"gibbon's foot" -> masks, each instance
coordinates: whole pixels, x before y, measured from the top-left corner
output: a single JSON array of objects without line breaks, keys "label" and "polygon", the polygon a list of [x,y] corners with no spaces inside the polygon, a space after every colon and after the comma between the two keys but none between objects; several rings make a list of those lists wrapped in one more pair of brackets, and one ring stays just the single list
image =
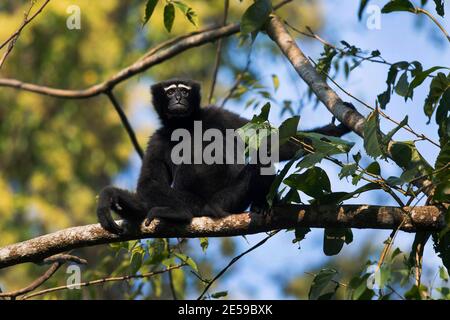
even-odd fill
[{"label": "gibbon's foot", "polygon": [[226,212],[223,209],[216,205],[207,203],[203,208],[201,212],[201,216],[206,216],[214,218],[222,218],[227,216],[231,214]]},{"label": "gibbon's foot", "polygon": [[154,207],[150,209],[144,222],[145,227],[150,225],[150,224],[155,218],[171,220],[171,221],[179,223],[189,223],[192,219],[192,215],[187,210],[179,208],[174,208],[166,206],[162,207]]},{"label": "gibbon's foot", "polygon": [[98,207],[97,210],[97,214],[99,222],[102,227],[103,228],[108,231],[115,234],[122,234],[124,231],[124,229],[116,223],[112,217],[111,212],[109,207]]},{"label": "gibbon's foot", "polygon": [[261,204],[253,203],[250,207],[250,211],[257,214],[261,214],[264,216],[270,215],[271,209],[267,203],[265,204]]}]

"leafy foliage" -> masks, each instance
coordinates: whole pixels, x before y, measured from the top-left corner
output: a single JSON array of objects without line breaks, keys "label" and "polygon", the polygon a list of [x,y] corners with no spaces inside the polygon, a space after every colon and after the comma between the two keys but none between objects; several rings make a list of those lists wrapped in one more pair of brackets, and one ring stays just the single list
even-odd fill
[{"label": "leafy foliage", "polygon": [[259,31],[263,26],[268,18],[272,10],[272,5],[270,0],[256,0],[245,12],[242,17],[241,22],[241,33],[246,34]]}]

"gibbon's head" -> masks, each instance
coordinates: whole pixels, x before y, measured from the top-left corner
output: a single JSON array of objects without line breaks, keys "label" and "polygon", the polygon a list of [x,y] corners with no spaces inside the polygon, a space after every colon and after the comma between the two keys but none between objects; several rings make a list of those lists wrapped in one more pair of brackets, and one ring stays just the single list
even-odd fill
[{"label": "gibbon's head", "polygon": [[174,120],[181,120],[184,118],[191,118],[196,112],[200,110],[200,103],[201,97],[200,88],[200,84],[192,80],[188,80],[172,79],[174,80],[169,80],[158,83],[151,86],[152,100],[154,106],[159,116],[163,122]]}]

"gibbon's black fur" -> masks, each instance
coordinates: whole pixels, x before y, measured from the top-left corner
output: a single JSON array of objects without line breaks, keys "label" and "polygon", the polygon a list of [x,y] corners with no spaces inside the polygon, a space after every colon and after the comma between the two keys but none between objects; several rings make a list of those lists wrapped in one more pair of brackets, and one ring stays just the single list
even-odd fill
[{"label": "gibbon's black fur", "polygon": [[[229,214],[242,212],[248,208],[257,212],[264,211],[266,207],[266,197],[275,175],[260,175],[260,164],[174,164],[171,159],[171,150],[177,142],[171,141],[171,133],[178,128],[185,128],[192,134],[194,121],[202,121],[202,129],[216,128],[225,134],[225,129],[238,129],[249,121],[232,112],[212,106],[204,108],[200,106],[201,93],[199,83],[189,80],[171,80],[152,85],[151,90],[154,106],[163,125],[152,135],[146,149],[135,193],[109,186],[105,187],[100,193],[97,210],[98,219],[102,227],[113,233],[120,233],[124,230],[116,224],[112,217],[110,209],[126,220],[141,223],[145,218],[147,226],[154,218],[161,218],[187,224],[195,216],[222,217]],[[341,136],[350,130],[343,125],[331,124],[312,131],[328,135]],[[289,142],[280,146],[279,161],[289,160],[295,155],[299,147]]]}]

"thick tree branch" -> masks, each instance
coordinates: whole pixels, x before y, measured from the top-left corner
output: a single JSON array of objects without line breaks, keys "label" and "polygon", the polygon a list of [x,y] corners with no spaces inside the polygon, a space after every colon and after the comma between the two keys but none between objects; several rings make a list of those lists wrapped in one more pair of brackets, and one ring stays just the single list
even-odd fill
[{"label": "thick tree branch", "polygon": [[[266,29],[269,36],[278,46],[282,52],[290,62],[298,74],[306,83],[311,89],[317,97],[338,120],[344,124],[354,132],[363,137],[365,119],[361,114],[345,105],[342,100],[332,88],[327,84],[326,79],[317,71],[286,29],[281,19],[273,14],[269,18]],[[414,183],[417,187],[422,188],[423,192],[430,196],[433,183],[427,179],[423,179]],[[391,140],[388,144],[387,150],[389,154],[395,141]]]},{"label": "thick tree branch", "polygon": [[0,86],[9,87],[60,98],[75,99],[81,99],[96,96],[102,93],[106,93],[112,90],[115,86],[131,77],[144,71],[151,67],[169,59],[191,48],[237,33],[240,28],[239,24],[230,24],[222,27],[207,30],[184,38],[168,47],[156,52],[137,61],[129,67],[123,69],[107,80],[101,83],[82,90],[69,90],[49,87],[29,83],[25,83],[15,79],[0,79]]},{"label": "thick tree branch", "polygon": [[[234,23],[222,27],[214,28],[208,28],[202,31],[196,32],[170,40],[152,49],[143,57],[130,66],[121,70],[109,79],[103,82],[85,89],[77,90],[73,90],[56,88],[24,82],[14,79],[0,78],[0,87],[9,87],[31,92],[60,98],[73,99],[83,99],[99,95],[110,91],[118,84],[148,69],[153,66],[163,62],[191,48],[198,46],[238,33],[240,29],[240,24]],[[293,0],[284,0],[274,6],[274,11],[291,2]]]},{"label": "thick tree branch", "polygon": [[298,46],[293,38],[287,31],[283,23],[279,17],[272,15],[267,25],[267,32],[269,36],[279,47],[282,52],[291,63],[299,75],[306,83],[316,95],[317,97],[337,119],[359,135],[363,137],[363,131],[365,118],[355,110],[346,106],[336,92],[331,89],[324,78],[317,71],[305,55]]},{"label": "thick tree branch", "polygon": [[437,207],[431,206],[401,208],[363,205],[346,205],[336,208],[331,206],[315,208],[310,206],[294,205],[275,208],[272,214],[266,216],[252,213],[235,214],[221,219],[212,219],[208,217],[195,218],[189,225],[179,225],[157,220],[152,222],[149,227],[137,227],[127,226],[129,233],[122,235],[115,235],[106,231],[97,224],[69,228],[22,242],[0,248],[0,269],[25,262],[38,262],[50,256],[76,248],[143,238],[163,238],[180,237],[184,238],[234,236],[267,232],[272,230],[292,228],[298,226],[322,228],[327,227],[371,228],[376,229],[395,229],[405,220],[400,229],[408,232],[441,230],[445,224],[443,215]]}]

